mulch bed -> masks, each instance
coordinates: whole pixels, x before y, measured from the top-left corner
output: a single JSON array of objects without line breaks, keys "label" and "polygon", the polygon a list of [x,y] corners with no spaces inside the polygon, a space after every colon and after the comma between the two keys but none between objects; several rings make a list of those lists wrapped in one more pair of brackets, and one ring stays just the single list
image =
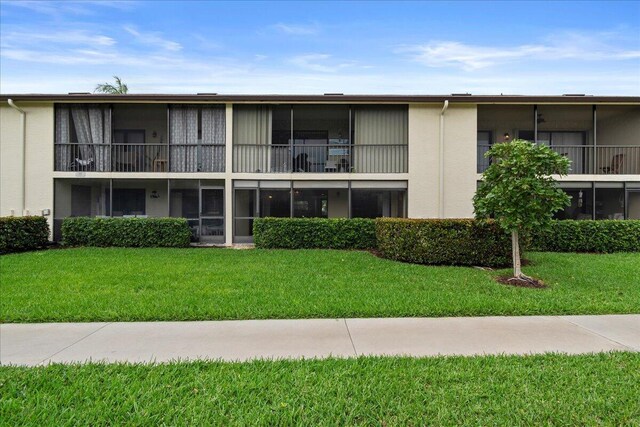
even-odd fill
[{"label": "mulch bed", "polygon": [[519,287],[530,288],[543,289],[547,287],[542,281],[534,278],[526,279],[515,278],[507,276],[499,276],[495,278],[497,282],[505,285]]}]

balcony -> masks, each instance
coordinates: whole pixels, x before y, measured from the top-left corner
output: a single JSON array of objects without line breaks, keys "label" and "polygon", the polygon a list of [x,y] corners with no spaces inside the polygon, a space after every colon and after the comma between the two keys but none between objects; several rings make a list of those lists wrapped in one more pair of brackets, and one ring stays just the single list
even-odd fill
[{"label": "balcony", "polygon": [[494,143],[507,142],[516,138],[532,141],[545,145],[571,161],[569,175],[625,175],[640,174],[640,143],[638,139],[638,129],[640,125],[640,106],[580,105],[479,105],[478,110],[477,161],[477,172],[482,174],[491,163],[491,159],[483,157]]},{"label": "balcony", "polygon": [[105,172],[225,172],[225,146],[217,144],[133,144],[129,143],[97,144],[57,143],[55,147],[55,171]]},{"label": "balcony", "polygon": [[156,104],[141,105],[136,104],[57,104],[55,110],[55,171],[119,172],[225,172],[225,107],[218,105]]},{"label": "balcony", "polygon": [[233,158],[234,172],[241,173],[390,173],[406,173],[408,161],[408,144],[313,144],[295,145],[235,144],[233,150]]},{"label": "balcony", "polygon": [[401,105],[248,105],[234,105],[233,124],[233,171],[239,173],[406,173],[408,160],[408,107]]},{"label": "balcony", "polygon": [[[584,146],[586,145],[551,145],[550,148],[559,154],[570,159],[571,163],[569,174],[621,175],[640,174],[640,146],[620,145]],[[478,144],[478,173],[484,172],[491,163],[491,158],[485,158],[484,155],[490,149],[491,145],[487,144]]]}]

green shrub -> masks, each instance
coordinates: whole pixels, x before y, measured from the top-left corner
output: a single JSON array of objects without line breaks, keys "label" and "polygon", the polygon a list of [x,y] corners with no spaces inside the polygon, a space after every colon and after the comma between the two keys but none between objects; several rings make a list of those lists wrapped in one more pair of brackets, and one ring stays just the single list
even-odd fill
[{"label": "green shrub", "polygon": [[63,244],[70,246],[129,247],[186,247],[190,245],[191,232],[187,220],[182,218],[98,218],[75,217],[64,219],[62,225],[62,238]]},{"label": "green shrub", "polygon": [[511,244],[510,237],[494,221],[481,221],[470,219],[404,219],[378,218],[376,222],[376,233],[378,249],[383,257],[396,260],[421,264],[444,265],[464,265],[498,267],[511,265]]},{"label": "green shrub", "polygon": [[333,249],[372,249],[376,247],[375,225],[374,220],[358,218],[353,219],[341,218],[262,218],[253,220],[254,244],[259,248],[308,249],[314,248]]},{"label": "green shrub", "polygon": [[556,252],[597,252],[601,253],[622,252],[640,252],[640,220],[562,220],[554,222],[548,231],[538,232],[532,235],[530,248],[534,250]]},{"label": "green shrub", "polygon": [[31,250],[43,247],[48,243],[49,237],[49,226],[45,218],[40,216],[27,216],[25,217],[0,217],[0,253],[7,253]]}]

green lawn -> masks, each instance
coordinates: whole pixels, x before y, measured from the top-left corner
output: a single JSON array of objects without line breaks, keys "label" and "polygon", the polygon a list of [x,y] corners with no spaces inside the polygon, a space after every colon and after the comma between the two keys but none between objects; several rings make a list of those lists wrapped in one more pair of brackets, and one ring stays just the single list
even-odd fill
[{"label": "green lawn", "polygon": [[199,362],[162,365],[56,365],[34,368],[0,367],[0,425],[282,425],[506,425],[585,425],[638,426],[640,420],[640,353],[611,353],[579,356],[556,355],[410,359],[406,358],[365,358],[341,360],[261,361],[246,363]]},{"label": "green lawn", "polygon": [[43,251],[1,256],[0,321],[7,322],[169,320],[347,317],[436,316],[640,313],[640,254],[612,254],[608,255],[541,253],[526,254],[533,263],[523,271],[542,279],[550,285],[545,290],[516,288],[495,283],[491,275],[509,273],[505,271],[492,272],[466,267],[437,267],[414,265],[380,259],[366,252],[317,250],[139,249],[104,248],[83,248]]}]

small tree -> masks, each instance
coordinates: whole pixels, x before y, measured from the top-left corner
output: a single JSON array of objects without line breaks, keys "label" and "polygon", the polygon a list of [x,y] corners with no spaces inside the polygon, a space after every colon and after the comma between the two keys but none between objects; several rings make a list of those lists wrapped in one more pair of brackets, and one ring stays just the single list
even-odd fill
[{"label": "small tree", "polygon": [[516,279],[529,279],[521,271],[519,236],[526,234],[534,229],[549,228],[554,213],[570,204],[570,197],[558,187],[551,174],[566,175],[569,169],[570,161],[547,147],[522,140],[513,140],[512,142],[495,144],[484,156],[492,158],[492,163],[483,174],[483,180],[478,189],[474,198],[474,210],[477,218],[486,218],[492,216],[502,228],[511,233],[512,239],[513,272]]},{"label": "small tree", "polygon": [[108,83],[104,83],[96,85],[94,92],[100,93],[111,94],[128,94],[128,88],[126,84],[122,83],[121,79],[117,76],[113,76],[116,85]]}]

